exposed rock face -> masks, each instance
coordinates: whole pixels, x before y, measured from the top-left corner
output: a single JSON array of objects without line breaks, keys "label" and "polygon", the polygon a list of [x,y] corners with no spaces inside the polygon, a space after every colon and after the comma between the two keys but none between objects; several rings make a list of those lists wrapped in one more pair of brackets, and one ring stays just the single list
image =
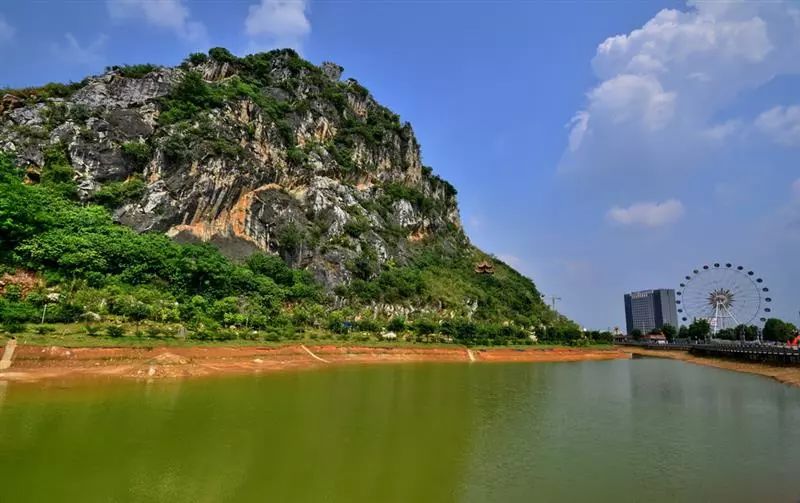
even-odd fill
[{"label": "exposed rock face", "polygon": [[[388,263],[404,264],[417,248],[434,242],[452,250],[469,245],[462,231],[453,188],[422,166],[418,144],[410,127],[377,103],[355,80],[340,82],[342,67],[326,62],[320,69],[303,61],[290,51],[277,51],[239,60],[219,61],[213,58],[176,68],[159,68],[133,78],[120,69],[87,79],[82,87],[66,98],[22,99],[8,94],[0,106],[0,149],[15,153],[21,165],[36,173],[45,168],[47,149],[63,149],[74,171],[80,199],[89,201],[107,184],[139,178],[146,188],[114,210],[115,219],[140,231],[160,231],[179,240],[211,242],[231,257],[242,258],[257,250],[279,254],[294,266],[309,268],[329,288],[347,282],[354,276],[354,262],[364,258],[379,269]],[[197,77],[196,90],[186,91],[191,76]]]}]

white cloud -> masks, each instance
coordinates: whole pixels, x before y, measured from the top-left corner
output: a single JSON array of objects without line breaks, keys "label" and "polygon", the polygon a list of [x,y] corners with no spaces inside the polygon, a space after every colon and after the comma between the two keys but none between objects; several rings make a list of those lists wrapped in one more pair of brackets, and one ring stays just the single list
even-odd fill
[{"label": "white cloud", "polygon": [[759,115],[755,122],[757,128],[775,142],[787,146],[800,146],[800,105],[784,107],[779,106],[766,111]]},{"label": "white cloud", "polygon": [[658,170],[701,164],[703,156],[744,130],[741,118],[720,123],[716,118],[739,96],[766,83],[778,75],[800,74],[800,11],[789,2],[690,2],[686,10],[665,9],[659,12],[642,27],[629,33],[610,37],[598,46],[592,65],[600,82],[587,93],[586,107],[575,114],[569,125],[568,147],[561,161],[560,170],[585,172],[625,168]]},{"label": "white cloud", "polygon": [[260,4],[250,6],[248,15],[245,21],[245,32],[251,40],[251,46],[268,47],[288,47],[300,49],[305,38],[311,32],[311,25],[307,15],[308,4],[307,0],[261,0]]},{"label": "white cloud", "polygon": [[651,76],[646,76],[623,74],[614,77],[602,83],[589,93],[590,108],[593,112],[604,116],[613,124],[627,123],[641,125],[650,130],[657,130],[662,128],[671,120],[674,113],[675,101],[675,92],[665,92],[658,80]]},{"label": "white cloud", "polygon": [[744,126],[741,120],[729,120],[719,124],[712,125],[700,133],[709,140],[717,142],[722,142],[744,131]]},{"label": "white cloud", "polygon": [[190,11],[183,0],[107,0],[108,12],[113,20],[143,19],[153,26],[174,31],[178,36],[185,40],[199,45],[206,44],[207,36],[206,28],[202,23],[192,20]]},{"label": "white cloud", "polygon": [[611,208],[607,214],[607,218],[611,221],[618,224],[629,226],[635,226],[653,228],[662,226],[676,222],[684,215],[685,210],[683,205],[679,200],[671,199],[661,203],[649,202],[636,203],[626,208],[616,207]]},{"label": "white cloud", "polygon": [[1,14],[0,16],[0,44],[11,41],[14,36],[16,31],[14,27],[9,24]]},{"label": "white cloud", "polygon": [[77,39],[70,32],[65,35],[65,44],[60,44],[52,43],[51,50],[57,60],[73,65],[95,67],[102,66],[105,59],[103,52],[108,38],[104,35],[101,35],[87,46],[81,46]]}]

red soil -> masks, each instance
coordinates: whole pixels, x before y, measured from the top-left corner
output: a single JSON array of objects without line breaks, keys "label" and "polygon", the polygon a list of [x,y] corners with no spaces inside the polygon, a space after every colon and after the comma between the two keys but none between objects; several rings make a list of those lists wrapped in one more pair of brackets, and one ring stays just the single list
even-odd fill
[{"label": "red soil", "polygon": [[[272,371],[321,367],[330,364],[360,364],[414,362],[470,362],[466,348],[337,346],[333,345],[311,346],[307,348],[325,362],[314,358],[299,345],[275,347],[173,347],[139,348],[75,348],[20,345],[16,351],[11,368],[0,373],[0,380],[33,381],[59,378],[100,376],[150,379],[155,378],[200,376],[220,374],[253,373]],[[618,349],[516,349],[503,348],[497,349],[472,350],[476,362],[550,362],[630,358],[629,354]]]}]

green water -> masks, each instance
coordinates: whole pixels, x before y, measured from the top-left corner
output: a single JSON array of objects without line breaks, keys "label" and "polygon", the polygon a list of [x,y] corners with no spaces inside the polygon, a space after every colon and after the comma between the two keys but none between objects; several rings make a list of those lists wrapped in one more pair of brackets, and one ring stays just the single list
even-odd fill
[{"label": "green water", "polygon": [[627,361],[544,364],[439,364],[348,367],[260,376],[150,383],[95,383],[75,386],[0,384],[0,502],[102,501],[191,502],[246,501],[270,502],[575,501],[796,501],[800,498],[800,391],[764,378],[665,360],[642,359]]}]

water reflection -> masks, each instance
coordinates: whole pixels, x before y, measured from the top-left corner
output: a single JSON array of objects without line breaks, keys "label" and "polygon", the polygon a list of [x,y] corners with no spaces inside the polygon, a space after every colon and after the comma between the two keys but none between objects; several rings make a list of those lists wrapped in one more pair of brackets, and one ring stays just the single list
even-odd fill
[{"label": "water reflection", "polygon": [[625,499],[649,501],[699,500],[796,500],[795,467],[800,464],[800,391],[765,379],[672,361],[647,360],[553,364],[401,365],[338,368],[246,378],[86,386],[68,389],[0,384],[0,472],[7,501],[500,501]]}]

